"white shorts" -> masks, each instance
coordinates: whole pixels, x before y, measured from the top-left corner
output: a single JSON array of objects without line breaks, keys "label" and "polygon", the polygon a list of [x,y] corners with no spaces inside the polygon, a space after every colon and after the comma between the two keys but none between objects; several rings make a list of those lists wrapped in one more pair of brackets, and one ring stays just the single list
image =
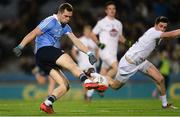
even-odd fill
[{"label": "white shorts", "polygon": [[147,69],[152,65],[153,65],[152,63],[147,60],[146,60],[140,64],[138,65],[129,63],[125,58],[125,56],[123,56],[120,61],[119,64],[118,71],[116,75],[115,79],[123,83],[126,83],[132,75],[133,75],[139,70],[145,73],[147,73]]},{"label": "white shorts", "polygon": [[102,61],[102,65],[100,66],[103,68],[107,68],[108,70],[109,66],[110,68],[112,64],[117,61],[117,55],[116,54],[112,54],[108,52],[100,52],[100,57]]}]

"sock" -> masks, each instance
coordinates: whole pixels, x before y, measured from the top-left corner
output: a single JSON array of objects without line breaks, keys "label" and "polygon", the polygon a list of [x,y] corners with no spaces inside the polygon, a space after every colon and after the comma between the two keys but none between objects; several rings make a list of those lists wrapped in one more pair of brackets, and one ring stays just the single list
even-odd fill
[{"label": "sock", "polygon": [[165,106],[163,107],[167,106],[167,100],[166,95],[162,95],[164,96],[161,96],[162,106]]},{"label": "sock", "polygon": [[57,98],[53,95],[49,96],[48,97],[45,101],[44,103],[48,106],[52,105],[53,103],[56,99]]},{"label": "sock", "polygon": [[83,82],[87,79],[87,75],[86,77],[85,73],[81,73],[83,74],[80,74],[79,79],[80,77],[81,82]]},{"label": "sock", "polygon": [[90,89],[92,90],[87,90],[86,94],[88,98],[89,97],[93,97],[92,96],[94,92],[94,89]]}]

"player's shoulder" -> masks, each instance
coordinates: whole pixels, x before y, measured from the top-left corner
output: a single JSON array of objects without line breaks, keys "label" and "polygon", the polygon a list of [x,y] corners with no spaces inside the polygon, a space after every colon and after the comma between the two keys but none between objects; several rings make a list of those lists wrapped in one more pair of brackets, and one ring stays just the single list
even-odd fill
[{"label": "player's shoulder", "polygon": [[122,22],[118,19],[115,18],[115,21],[120,24],[122,24]]},{"label": "player's shoulder", "polygon": [[163,31],[159,31],[154,28],[156,27],[152,27],[150,28],[146,31],[146,33],[150,33],[154,34],[155,33],[159,33]]},{"label": "player's shoulder", "polygon": [[107,18],[105,17],[103,18],[98,20],[98,23],[101,24],[102,24],[107,21]]},{"label": "player's shoulder", "polygon": [[155,27],[151,27],[151,28],[147,30],[144,34],[144,36],[148,36],[150,38],[155,39],[160,38],[160,36],[163,32],[155,29]]},{"label": "player's shoulder", "polygon": [[56,19],[55,18],[54,15],[52,15],[47,17],[43,20],[47,21],[51,21]]},{"label": "player's shoulder", "polygon": [[42,22],[46,23],[49,24],[47,23],[55,24],[56,22],[56,20],[54,16],[52,15],[53,16],[49,16],[42,20]]}]

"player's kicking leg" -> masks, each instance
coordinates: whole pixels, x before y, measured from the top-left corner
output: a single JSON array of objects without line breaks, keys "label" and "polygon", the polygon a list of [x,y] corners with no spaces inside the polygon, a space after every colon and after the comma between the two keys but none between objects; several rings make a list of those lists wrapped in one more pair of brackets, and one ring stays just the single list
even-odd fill
[{"label": "player's kicking leg", "polygon": [[53,103],[58,99],[62,97],[69,89],[69,83],[67,79],[63,73],[58,71],[59,70],[52,69],[49,74],[51,77],[52,78],[56,81],[59,86],[53,90],[52,94],[48,96],[48,97],[42,104],[41,102],[40,109],[43,111],[50,114],[54,113],[53,107]]},{"label": "player's kicking leg", "polygon": [[[87,79],[88,79],[84,72],[81,70],[80,69],[77,65],[68,54],[63,54],[62,56],[57,59],[56,64],[60,66],[69,70],[73,75],[81,80],[81,82],[85,83],[83,82]],[[90,83],[86,83],[84,86],[89,89],[92,89],[97,88],[98,84],[97,83],[89,82]]]}]

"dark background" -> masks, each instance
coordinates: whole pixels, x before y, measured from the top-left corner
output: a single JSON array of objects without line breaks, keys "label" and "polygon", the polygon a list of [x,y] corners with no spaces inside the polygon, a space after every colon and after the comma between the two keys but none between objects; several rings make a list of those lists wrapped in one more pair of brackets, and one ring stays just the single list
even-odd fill
[{"label": "dark background", "polygon": [[[64,2],[68,2],[72,4],[74,8],[74,14],[70,23],[69,23],[77,37],[82,36],[82,29],[85,24],[95,25],[97,21],[105,16],[104,9],[104,5],[107,0],[1,0],[0,3],[0,72],[15,72],[30,73],[31,75],[31,70],[34,65],[33,47],[33,43],[29,44],[24,50],[22,58],[16,58],[12,52],[12,48],[16,46],[22,39],[26,34],[37,26],[41,20],[50,15],[57,12],[57,9],[60,4]],[[120,45],[118,54],[118,58],[120,58],[130,45],[134,43],[146,30],[154,25],[154,19],[158,16],[162,15],[168,17],[170,21],[169,30],[175,29],[180,27],[180,0],[114,0],[117,6],[117,18],[122,22],[123,26],[123,30],[124,34],[128,41],[128,46]],[[170,60],[172,64],[172,72],[179,73],[180,69],[180,39],[175,39],[171,41],[163,41],[159,48],[159,51],[165,50],[168,52]],[[73,44],[65,37],[62,43],[62,48],[69,52]],[[151,56],[151,60],[155,65],[157,62],[160,55],[156,53]]]}]

